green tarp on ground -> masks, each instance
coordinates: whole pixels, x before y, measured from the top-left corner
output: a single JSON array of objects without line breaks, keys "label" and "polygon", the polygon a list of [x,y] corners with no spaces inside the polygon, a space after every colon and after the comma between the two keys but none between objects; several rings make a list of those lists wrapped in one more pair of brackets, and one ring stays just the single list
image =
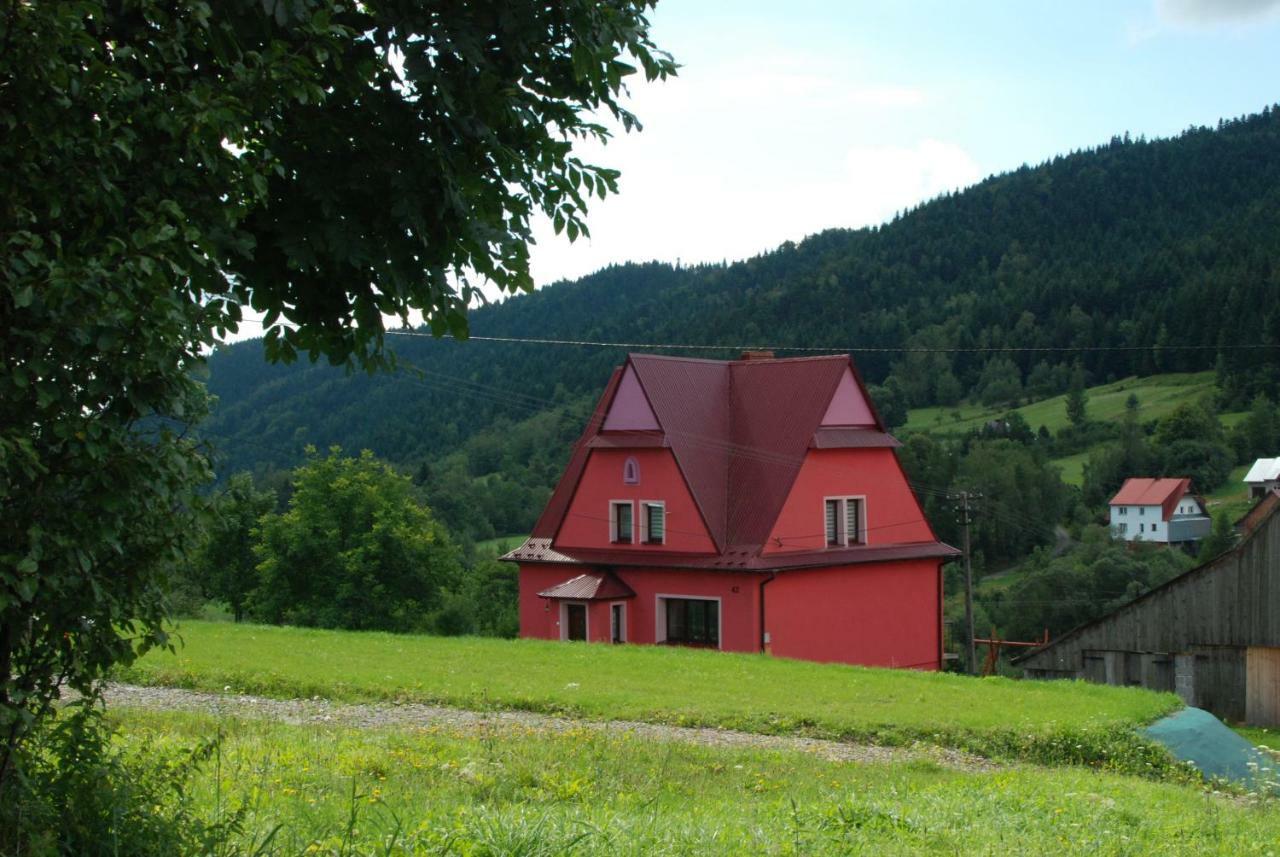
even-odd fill
[{"label": "green tarp on ground", "polygon": [[1175,758],[1192,763],[1207,778],[1221,778],[1253,790],[1277,791],[1277,783],[1280,779],[1280,763],[1226,726],[1220,719],[1201,709],[1188,707],[1156,722],[1144,730],[1145,735],[1168,748]]}]

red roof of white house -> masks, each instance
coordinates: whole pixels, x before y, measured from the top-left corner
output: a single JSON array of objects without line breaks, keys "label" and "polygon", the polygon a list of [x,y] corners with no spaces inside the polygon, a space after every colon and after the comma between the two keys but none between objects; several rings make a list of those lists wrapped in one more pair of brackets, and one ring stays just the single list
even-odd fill
[{"label": "red roof of white house", "polygon": [[1137,506],[1151,506],[1158,505],[1162,507],[1162,518],[1168,518],[1179,501],[1188,493],[1190,486],[1190,478],[1128,478],[1110,502],[1110,505]]},{"label": "red roof of white house", "polygon": [[[530,559],[534,545],[549,545],[564,519],[592,447],[669,446],[720,555],[758,556],[810,449],[888,447],[900,445],[886,431],[848,355],[777,359],[761,358],[725,361],[633,354],[614,373],[528,543],[506,558]],[[956,549],[935,541],[911,545],[913,556],[926,544],[930,556],[952,556]],[[626,402],[627,429],[612,430],[614,400]],[[677,557],[663,556],[648,560],[674,566]]]}]

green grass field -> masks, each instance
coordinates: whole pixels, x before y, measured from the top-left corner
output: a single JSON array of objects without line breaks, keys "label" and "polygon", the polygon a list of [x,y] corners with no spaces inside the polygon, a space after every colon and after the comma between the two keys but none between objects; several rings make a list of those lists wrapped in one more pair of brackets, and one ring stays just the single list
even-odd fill
[{"label": "green grass field", "polygon": [[[1111,421],[1123,416],[1128,396],[1135,395],[1140,399],[1142,419],[1146,421],[1162,418],[1183,402],[1193,402],[1216,391],[1213,372],[1171,373],[1142,378],[1130,377],[1108,384],[1092,387],[1087,390],[1089,418],[1096,421]],[[909,412],[906,429],[941,434],[962,434],[981,427],[986,421],[1003,416],[1010,409],[968,404],[955,407],[933,407],[913,409]],[[1016,409],[1034,430],[1043,425],[1055,433],[1067,424],[1064,394],[1032,403]],[[1222,417],[1224,425],[1240,419],[1243,415],[1229,414]]]},{"label": "green grass field", "polygon": [[113,713],[122,747],[138,756],[181,759],[191,746],[220,733],[219,753],[196,773],[187,797],[189,808],[211,819],[240,813],[240,831],[224,846],[269,854],[646,855],[671,854],[1269,854],[1280,839],[1280,812],[1274,805],[1210,795],[1200,789],[1085,770],[1016,766],[993,772],[961,772],[926,761],[895,764],[830,762],[805,753],[716,748],[648,741],[586,729],[552,733],[482,727],[477,730],[354,730],[173,713],[123,711]]},{"label": "green grass field", "polygon": [[127,681],[286,697],[433,702],[474,709],[506,708],[565,714],[596,720],[639,720],[684,725],[719,726],[763,733],[796,733],[897,744],[925,741],[999,757],[1142,768],[1151,760],[1131,737],[1131,730],[1180,706],[1174,695],[1088,684],[979,679],[950,674],[870,669],[668,647],[586,645],[524,640],[407,636],[184,621],[178,630],[186,644],[175,654],[154,651],[120,676]]}]

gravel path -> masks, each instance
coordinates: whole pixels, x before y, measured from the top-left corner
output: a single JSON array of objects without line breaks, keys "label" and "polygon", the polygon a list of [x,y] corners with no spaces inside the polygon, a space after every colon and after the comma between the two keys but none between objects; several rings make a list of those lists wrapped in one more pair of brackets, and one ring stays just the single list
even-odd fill
[{"label": "gravel path", "polygon": [[586,728],[608,734],[631,734],[646,740],[683,742],[716,747],[736,747],[807,752],[832,761],[871,763],[899,763],[926,759],[949,768],[967,771],[995,770],[1001,765],[961,751],[925,745],[898,748],[789,736],[774,736],[710,728],[680,727],[639,722],[575,720],[519,711],[482,712],[413,703],[337,703],[318,698],[285,700],[230,693],[220,694],[165,687],[149,687],[109,683],[104,694],[108,707],[187,711],[274,720],[291,724],[323,724],[359,728],[402,727],[439,727],[462,732],[508,726],[552,732]]}]

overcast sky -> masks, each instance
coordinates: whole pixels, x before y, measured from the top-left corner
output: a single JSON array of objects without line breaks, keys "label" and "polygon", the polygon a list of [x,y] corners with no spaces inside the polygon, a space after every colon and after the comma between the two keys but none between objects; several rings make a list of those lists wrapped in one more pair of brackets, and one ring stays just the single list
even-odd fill
[{"label": "overcast sky", "polygon": [[587,153],[590,160],[622,170],[621,195],[596,203],[588,221],[594,237],[571,244],[542,225],[533,255],[537,284],[581,276],[612,262],[652,260],[695,262],[744,258],[826,228],[882,223],[898,210],[995,173],[1106,141],[1115,132],[1159,137],[1280,102],[1280,0],[1145,0],[1098,2],[939,2],[819,0],[662,0],[651,18],[654,39],[683,65],[677,80],[634,87],[632,104],[645,129]]}]

